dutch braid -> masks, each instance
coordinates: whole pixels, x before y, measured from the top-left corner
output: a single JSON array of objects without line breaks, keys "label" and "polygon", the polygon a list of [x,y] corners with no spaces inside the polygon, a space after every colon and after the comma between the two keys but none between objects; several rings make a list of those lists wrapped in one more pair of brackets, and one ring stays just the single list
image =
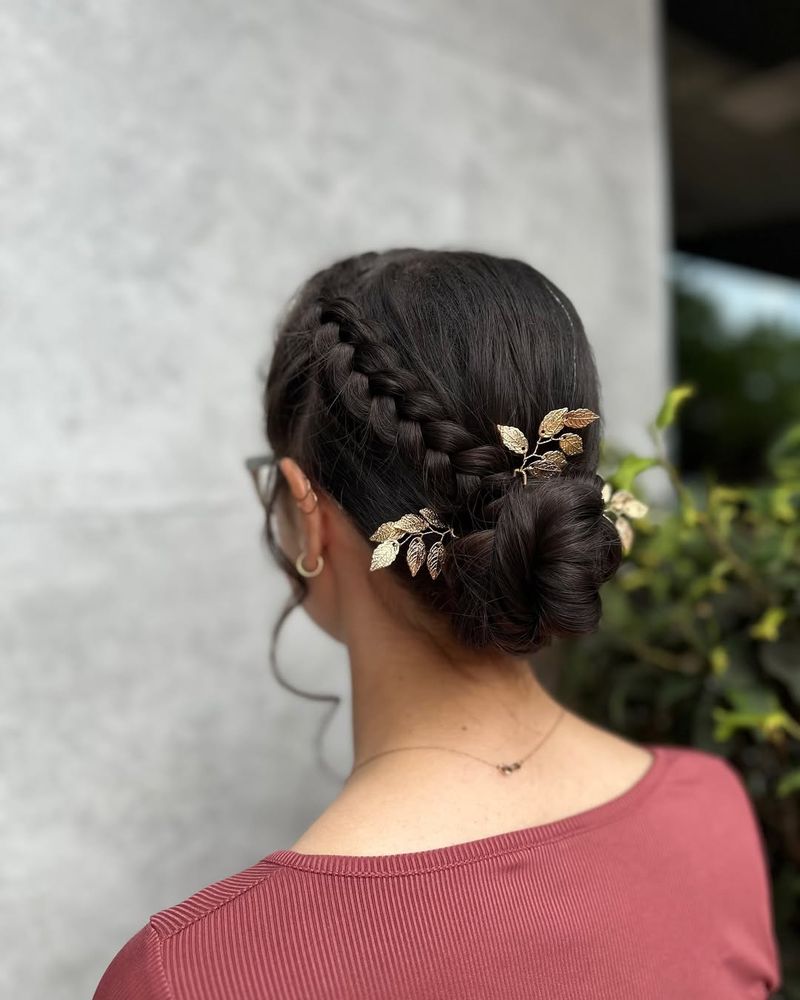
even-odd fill
[{"label": "dutch braid", "polygon": [[452,507],[463,505],[491,476],[510,482],[508,457],[501,446],[482,441],[450,417],[440,399],[424,385],[417,375],[404,366],[398,352],[380,336],[360,314],[354,302],[345,296],[319,300],[318,326],[314,338],[314,351],[319,363],[319,382],[326,405],[332,409],[338,407],[365,427],[368,432],[387,447],[395,449],[404,463],[421,475],[423,492],[432,502],[442,504],[442,499]]}]

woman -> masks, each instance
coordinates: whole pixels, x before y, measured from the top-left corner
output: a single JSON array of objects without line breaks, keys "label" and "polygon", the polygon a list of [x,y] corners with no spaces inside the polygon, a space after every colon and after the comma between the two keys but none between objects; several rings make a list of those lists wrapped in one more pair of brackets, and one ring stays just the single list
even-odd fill
[{"label": "woman", "polygon": [[[623,552],[597,473],[599,390],[593,354],[573,305],[549,280],[527,264],[478,253],[403,249],[345,259],[310,278],[293,299],[280,327],[265,386],[266,433],[276,458],[266,483],[267,537],[311,619],[347,647],[352,678],[354,767],[334,801],[294,844],[158,913],[119,952],[99,984],[94,1000],[221,1000],[225,998],[489,998],[721,1000],[767,997],[780,981],[764,852],[750,802],[737,773],[721,758],[701,750],[630,742],[563,709],[535,677],[536,653],[556,637],[592,632],[601,618],[600,586],[617,571]],[[271,512],[277,515],[279,541],[272,535]]]}]

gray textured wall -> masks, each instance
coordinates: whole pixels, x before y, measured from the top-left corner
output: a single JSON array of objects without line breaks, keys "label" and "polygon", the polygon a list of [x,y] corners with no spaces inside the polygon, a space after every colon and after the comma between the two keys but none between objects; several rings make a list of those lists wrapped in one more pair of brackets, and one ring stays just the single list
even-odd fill
[{"label": "gray textured wall", "polygon": [[[240,459],[260,446],[257,372],[275,310],[305,273],[343,253],[398,244],[468,246],[523,256],[563,286],[583,315],[600,363],[609,436],[636,447],[647,439],[626,426],[649,417],[668,379],[662,263],[664,232],[662,148],[655,7],[640,0],[506,0],[494,4],[374,0],[94,0],[66,3],[7,0],[0,14],[0,157],[2,348],[0,451],[0,584],[2,588],[2,906],[0,988],[4,996],[87,998],[116,949],[155,911],[293,841],[336,791],[315,765],[312,742],[323,708],[298,702],[268,679],[268,630],[287,589],[258,543],[262,520]],[[286,630],[282,654],[293,683],[347,695],[346,661],[341,651],[298,614]],[[327,741],[328,759],[343,775],[350,765],[346,700]]]}]

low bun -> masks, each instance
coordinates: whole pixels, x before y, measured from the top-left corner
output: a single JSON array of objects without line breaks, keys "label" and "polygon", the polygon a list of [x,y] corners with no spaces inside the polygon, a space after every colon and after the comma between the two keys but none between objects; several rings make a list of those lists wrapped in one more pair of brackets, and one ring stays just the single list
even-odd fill
[{"label": "low bun", "polygon": [[601,616],[600,587],[616,573],[622,559],[622,546],[615,527],[604,514],[601,477],[588,471],[573,469],[570,474],[540,479],[525,486],[519,478],[496,504],[496,521],[492,528],[466,533],[453,543],[451,573],[455,606],[451,621],[461,640],[472,647],[494,646],[516,655],[530,654],[555,638],[595,632]]}]

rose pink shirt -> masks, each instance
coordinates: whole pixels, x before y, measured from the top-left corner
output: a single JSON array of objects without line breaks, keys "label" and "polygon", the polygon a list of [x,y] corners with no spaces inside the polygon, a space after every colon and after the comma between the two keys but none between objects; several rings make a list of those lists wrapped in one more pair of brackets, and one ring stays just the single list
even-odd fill
[{"label": "rose pink shirt", "polygon": [[309,1000],[313,998],[473,1000],[763,1000],[781,983],[765,854],[753,808],[738,773],[721,757],[694,749],[642,743],[655,755],[649,770],[632,788],[609,802],[555,822],[419,852],[378,856],[308,855],[283,849],[155,914],[117,953],[97,987],[93,1000]]}]

